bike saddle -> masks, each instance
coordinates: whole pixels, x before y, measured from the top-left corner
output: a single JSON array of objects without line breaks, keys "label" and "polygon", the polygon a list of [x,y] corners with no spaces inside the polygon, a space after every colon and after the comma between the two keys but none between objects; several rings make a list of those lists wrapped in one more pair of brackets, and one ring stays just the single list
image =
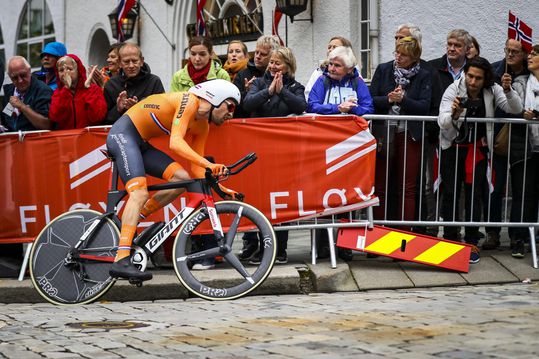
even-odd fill
[{"label": "bike saddle", "polygon": [[103,155],[107,158],[112,161],[114,160],[114,157],[108,150],[102,149],[100,150]]}]

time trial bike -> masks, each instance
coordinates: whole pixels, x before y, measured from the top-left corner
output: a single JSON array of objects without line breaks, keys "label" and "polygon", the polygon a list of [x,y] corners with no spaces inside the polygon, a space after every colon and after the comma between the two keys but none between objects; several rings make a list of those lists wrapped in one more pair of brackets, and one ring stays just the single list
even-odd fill
[{"label": "time trial bike", "polygon": [[[224,300],[238,298],[256,289],[270,274],[275,260],[276,250],[275,234],[269,221],[260,211],[251,205],[237,200],[214,201],[212,189],[224,199],[226,195],[217,184],[240,172],[256,160],[256,153],[251,153],[228,167],[229,172],[226,176],[214,177],[208,169],[205,178],[159,184],[148,186],[148,191],[168,189],[185,188],[188,200],[186,206],[167,223],[157,222],[147,228],[133,240],[132,262],[142,271],[146,270],[148,259],[177,229],[172,252],[174,270],[181,283],[189,292],[208,300]],[[30,273],[33,284],[42,297],[52,303],[62,305],[89,303],[99,298],[111,288],[115,281],[109,274],[118,246],[121,223],[117,215],[118,204],[127,195],[127,191],[118,189],[118,172],[113,158],[102,152],[112,161],[110,188],[107,198],[106,214],[88,209],[71,211],[58,216],[47,225],[36,238],[30,255]],[[261,259],[259,265],[244,265],[237,256],[244,232],[256,232],[261,240]],[[226,280],[215,280],[216,276],[208,275],[208,271],[192,271],[193,262],[217,256],[223,257],[223,262],[213,269],[226,271]],[[217,245],[211,249],[197,250],[196,242],[201,235],[211,235]],[[141,282],[129,281],[139,286]]]}]

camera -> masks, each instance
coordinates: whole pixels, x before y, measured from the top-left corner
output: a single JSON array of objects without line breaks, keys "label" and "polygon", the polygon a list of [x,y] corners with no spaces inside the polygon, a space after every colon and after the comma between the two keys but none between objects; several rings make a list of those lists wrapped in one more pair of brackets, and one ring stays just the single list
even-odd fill
[{"label": "camera", "polygon": [[479,108],[481,105],[481,99],[471,99],[466,97],[460,99],[460,107],[468,109],[475,108]]}]

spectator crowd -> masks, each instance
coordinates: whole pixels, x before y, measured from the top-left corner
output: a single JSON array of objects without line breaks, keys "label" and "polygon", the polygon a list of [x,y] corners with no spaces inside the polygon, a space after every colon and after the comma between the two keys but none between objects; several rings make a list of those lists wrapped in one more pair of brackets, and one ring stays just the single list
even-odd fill
[{"label": "spectator crowd", "polygon": [[[381,204],[373,210],[375,218],[405,221],[436,220],[441,217],[443,221],[501,222],[506,183],[505,172],[509,163],[512,188],[511,222],[537,222],[539,189],[539,125],[512,124],[509,136],[506,124],[495,122],[467,122],[468,117],[539,119],[539,44],[528,54],[518,40],[508,39],[503,47],[504,57],[492,64],[480,56],[480,43],[464,29],[454,29],[447,34],[446,52],[440,57],[426,62],[422,57],[422,37],[420,29],[412,24],[402,24],[395,31],[394,58],[377,66],[369,86],[360,75],[361,66],[348,39],[336,35],[328,41],[326,57],[314,71],[305,86],[296,80],[297,61],[292,49],[281,46],[276,36],[260,36],[251,59],[245,44],[237,39],[228,44],[226,61],[223,65],[214,52],[211,39],[197,36],[189,40],[189,57],[185,65],[171,79],[170,92],[183,92],[205,80],[222,79],[233,82],[241,92],[241,102],[234,112],[236,118],[300,115],[305,112],[318,114],[391,115],[391,120],[373,120],[370,126],[377,142],[375,188]],[[61,42],[50,42],[44,47],[41,56],[42,69],[33,73],[27,60],[21,56],[11,57],[4,66],[11,83],[4,85],[2,123],[3,131],[60,130],[112,124],[131,107],[148,96],[165,92],[161,79],[151,71],[138,45],[131,43],[115,44],[109,48],[106,68],[86,67],[76,55],[69,54]],[[459,226],[444,226],[443,238],[469,243],[475,246],[469,261],[474,264],[480,260],[478,245],[483,236],[483,249],[493,249],[500,246],[500,227],[486,227],[486,235],[472,225],[466,226],[462,239]],[[510,228],[512,255],[517,258],[524,257],[527,229]],[[246,235],[240,258],[257,263],[260,239],[253,233]],[[286,263],[287,231],[279,231],[277,262]],[[438,116],[437,123],[399,120],[399,116]],[[403,229],[438,235],[438,228],[402,226]],[[439,207],[434,195],[437,173],[441,182]],[[338,251],[342,259],[350,260],[352,255],[350,251]],[[200,269],[212,268],[213,261],[198,264]],[[320,258],[329,254],[324,247],[318,249]],[[503,135],[509,141],[511,152],[503,145]],[[493,173],[499,174],[493,182]]]}]

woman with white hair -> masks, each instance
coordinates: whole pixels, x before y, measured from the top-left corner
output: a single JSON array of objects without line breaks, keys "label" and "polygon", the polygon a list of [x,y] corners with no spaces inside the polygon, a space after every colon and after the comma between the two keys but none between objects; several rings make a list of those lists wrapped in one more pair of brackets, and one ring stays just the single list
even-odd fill
[{"label": "woman with white hair", "polygon": [[323,73],[326,69],[328,65],[329,61],[328,57],[332,50],[339,46],[343,46],[345,47],[352,48],[352,44],[348,39],[341,36],[333,36],[330,40],[327,46],[326,59],[322,60],[319,65],[312,73],[305,87],[305,96],[307,101],[310,92],[313,86],[316,81]]},{"label": "woman with white hair", "polygon": [[[362,115],[374,112],[373,102],[367,87],[356,68],[357,62],[356,58],[351,48],[347,46],[337,46],[329,52],[327,65],[312,87],[308,97],[308,103],[307,112],[322,114],[349,114]],[[317,257],[320,259],[327,258],[330,253],[326,230],[316,230],[317,244]],[[338,256],[342,259],[348,261],[353,260],[353,255],[351,250],[342,248],[338,248]]]},{"label": "woman with white hair", "polygon": [[313,86],[309,94],[307,112],[322,114],[352,114],[360,116],[374,112],[373,102],[367,87],[356,68],[357,60],[351,49],[343,46],[338,46],[330,52],[328,65],[324,72],[317,80]]}]

